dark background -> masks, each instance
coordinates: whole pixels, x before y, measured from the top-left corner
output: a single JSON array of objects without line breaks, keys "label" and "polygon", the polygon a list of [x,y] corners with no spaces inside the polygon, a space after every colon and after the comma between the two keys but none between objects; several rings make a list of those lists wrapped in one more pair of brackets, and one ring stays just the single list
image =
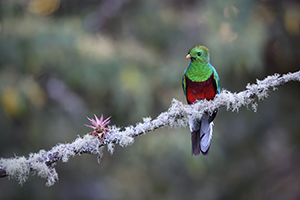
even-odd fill
[{"label": "dark background", "polygon": [[[236,92],[244,90],[246,85],[271,74],[293,72],[300,69],[300,5],[299,1],[255,0],[251,1],[229,0],[206,1],[112,0],[0,0],[0,157],[26,156],[41,149],[47,150],[58,143],[70,142],[90,131],[84,124],[88,123],[86,116],[92,117],[94,113],[98,115],[111,116],[111,125],[122,127],[142,121],[142,117],[154,117],[167,110],[173,98],[184,101],[180,77],[190,61],[184,58],[192,45],[203,44],[210,49],[212,63],[219,73],[221,87]],[[126,148],[117,147],[112,157],[106,150],[100,166],[95,155],[84,155],[71,158],[68,163],[58,163],[59,182],[49,188],[45,186],[45,180],[34,175],[21,187],[16,180],[0,179],[0,199],[7,199],[156,199],[276,199],[300,199],[300,116],[300,83],[289,83],[270,94],[269,98],[260,102],[257,113],[243,107],[237,114],[221,108],[215,121],[213,140],[209,156],[192,157],[189,128],[173,129],[163,128],[136,139],[134,144]]]}]

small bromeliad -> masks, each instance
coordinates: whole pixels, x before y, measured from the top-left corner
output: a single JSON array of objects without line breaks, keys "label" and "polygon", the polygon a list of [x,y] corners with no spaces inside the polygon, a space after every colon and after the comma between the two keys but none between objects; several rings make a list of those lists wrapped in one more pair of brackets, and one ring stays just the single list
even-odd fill
[{"label": "small bromeliad", "polygon": [[91,123],[92,125],[84,125],[86,126],[93,129],[93,130],[90,134],[98,136],[99,139],[102,139],[105,135],[107,130],[108,132],[109,128],[110,127],[106,127],[110,122],[110,120],[108,120],[112,117],[108,117],[107,119],[103,120],[103,115],[102,113],[100,118],[99,120],[95,114],[94,113],[95,119],[90,119],[88,116],[87,118]]}]

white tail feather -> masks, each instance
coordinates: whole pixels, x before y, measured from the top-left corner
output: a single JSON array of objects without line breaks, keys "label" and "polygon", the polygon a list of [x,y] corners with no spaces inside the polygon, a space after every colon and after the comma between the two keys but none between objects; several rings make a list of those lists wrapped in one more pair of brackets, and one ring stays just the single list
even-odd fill
[{"label": "white tail feather", "polygon": [[207,152],[208,148],[209,149],[212,137],[212,135],[213,127],[212,129],[213,122],[210,122],[209,124],[209,117],[208,115],[204,115],[202,120],[201,121],[201,127],[200,134],[200,138],[202,138],[200,142],[200,148],[202,152]]}]

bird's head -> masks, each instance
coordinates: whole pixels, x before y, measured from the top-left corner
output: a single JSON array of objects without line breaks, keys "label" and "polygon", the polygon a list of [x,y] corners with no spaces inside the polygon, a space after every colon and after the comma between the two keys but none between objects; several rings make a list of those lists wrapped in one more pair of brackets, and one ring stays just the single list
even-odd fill
[{"label": "bird's head", "polygon": [[209,61],[209,50],[204,46],[195,46],[191,48],[188,53],[186,57],[186,58],[190,58],[192,62],[198,61],[199,62],[204,63],[208,63]]}]

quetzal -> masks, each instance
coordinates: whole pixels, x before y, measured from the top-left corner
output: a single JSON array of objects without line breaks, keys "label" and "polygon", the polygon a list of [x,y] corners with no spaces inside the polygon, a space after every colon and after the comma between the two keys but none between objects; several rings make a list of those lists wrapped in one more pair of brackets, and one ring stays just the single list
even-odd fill
[{"label": "quetzal", "polygon": [[[189,51],[186,58],[190,58],[191,62],[184,72],[182,79],[182,85],[185,97],[186,97],[188,104],[193,104],[198,100],[205,99],[210,100],[214,99],[215,95],[220,92],[219,79],[217,72],[214,67],[210,64],[209,59],[209,51],[206,47],[202,46],[193,46]],[[200,154],[200,150],[204,155],[207,155],[209,150],[212,136],[212,129],[213,121],[217,114],[217,110],[210,115],[206,113],[201,120],[195,119],[191,117],[189,118],[189,122],[191,134],[192,146],[192,154],[196,155],[196,156]]]}]

